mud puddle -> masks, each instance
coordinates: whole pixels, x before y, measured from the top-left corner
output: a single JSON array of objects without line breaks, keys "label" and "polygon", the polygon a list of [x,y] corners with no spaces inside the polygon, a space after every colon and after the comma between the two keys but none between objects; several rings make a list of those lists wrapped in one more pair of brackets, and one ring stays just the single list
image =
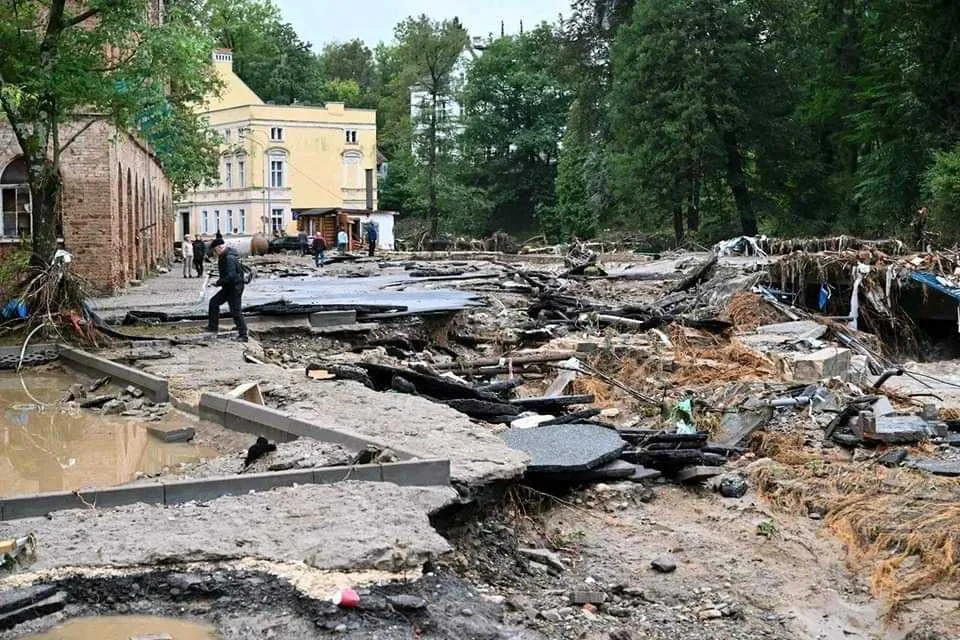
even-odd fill
[{"label": "mud puddle", "polygon": [[[87,411],[56,406],[75,379],[62,371],[24,372],[24,380],[31,395],[25,392],[17,375],[0,374],[0,497],[118,485],[134,480],[138,473],[157,474],[165,468],[216,456],[216,451],[186,443],[166,443],[153,436],[134,418],[98,415]],[[48,406],[40,407],[29,395]]]},{"label": "mud puddle", "polygon": [[191,623],[176,619],[147,616],[99,616],[71,620],[43,634],[25,636],[23,640],[219,640],[221,636],[210,626]]}]

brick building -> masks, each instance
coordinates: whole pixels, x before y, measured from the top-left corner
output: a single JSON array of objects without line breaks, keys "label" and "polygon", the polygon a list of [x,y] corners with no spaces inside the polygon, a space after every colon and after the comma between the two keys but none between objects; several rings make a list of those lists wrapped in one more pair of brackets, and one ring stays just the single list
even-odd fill
[{"label": "brick building", "polygon": [[[62,219],[59,233],[65,248],[74,255],[73,269],[105,291],[117,289],[133,279],[139,279],[158,265],[168,263],[173,249],[172,186],[152,153],[138,140],[106,123],[98,122],[82,133],[65,151],[61,158],[62,192]],[[0,229],[0,251],[9,248],[31,234],[30,206],[25,164],[13,133],[5,122],[0,121],[0,206],[2,210],[2,225]],[[75,125],[64,127],[60,139],[67,139]]]},{"label": "brick building", "polygon": [[[73,269],[105,292],[113,291],[134,279],[140,279],[157,266],[169,263],[173,250],[173,223],[172,188],[159,163],[148,147],[134,137],[104,122],[96,122],[73,141],[61,156],[61,220],[57,232],[62,244],[74,256]],[[0,256],[32,234],[31,204],[25,163],[12,130],[0,114]],[[164,0],[143,0],[147,3],[149,23],[156,25],[163,23]],[[68,140],[86,120],[80,117],[75,124],[62,126],[59,139]],[[84,2],[77,1],[70,4],[79,8]]]}]

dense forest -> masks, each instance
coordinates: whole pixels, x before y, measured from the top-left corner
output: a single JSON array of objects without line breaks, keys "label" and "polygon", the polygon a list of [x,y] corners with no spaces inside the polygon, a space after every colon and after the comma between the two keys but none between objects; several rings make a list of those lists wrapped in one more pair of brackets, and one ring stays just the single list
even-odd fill
[{"label": "dense forest", "polygon": [[[320,104],[331,99],[378,110],[380,148],[389,160],[389,176],[381,185],[380,206],[397,210],[435,234],[544,233],[551,239],[640,232],[667,234],[681,241],[707,242],[740,234],[904,234],[922,206],[929,210],[929,233],[945,242],[956,238],[960,225],[960,4],[945,0],[575,0],[564,20],[511,35],[467,34],[455,16],[445,21],[413,16],[396,26],[394,40],[371,48],[357,40],[325,44],[314,52],[267,0],[211,0],[213,36],[234,51],[237,73],[268,102]],[[410,87],[416,85],[422,106],[411,120]],[[463,107],[459,116],[448,111],[453,100]],[[475,47],[472,36],[484,36],[483,47]]]}]

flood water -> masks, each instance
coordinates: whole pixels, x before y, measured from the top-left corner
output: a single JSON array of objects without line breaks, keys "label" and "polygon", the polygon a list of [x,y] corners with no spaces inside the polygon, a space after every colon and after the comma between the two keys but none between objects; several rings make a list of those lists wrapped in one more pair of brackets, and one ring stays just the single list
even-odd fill
[{"label": "flood water", "polygon": [[80,618],[69,621],[43,634],[27,636],[21,640],[128,640],[140,638],[154,640],[220,640],[220,637],[211,626],[196,624],[169,618],[141,616],[100,616],[91,618]]},{"label": "flood water", "polygon": [[[24,391],[16,374],[0,372],[0,497],[115,486],[134,480],[138,471],[153,475],[165,468],[196,461],[203,457],[214,457],[217,453],[186,443],[167,444],[154,437],[134,418],[99,415],[87,410],[62,410],[56,406],[38,407]],[[70,385],[78,380],[62,371],[38,373],[25,370],[24,379],[31,394],[43,403],[54,403],[63,398]]]}]

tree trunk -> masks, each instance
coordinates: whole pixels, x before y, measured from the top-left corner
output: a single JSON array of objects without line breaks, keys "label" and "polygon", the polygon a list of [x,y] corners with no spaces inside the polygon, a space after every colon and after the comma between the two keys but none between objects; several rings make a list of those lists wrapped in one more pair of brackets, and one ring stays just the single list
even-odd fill
[{"label": "tree trunk", "polygon": [[694,233],[699,232],[700,220],[700,183],[698,172],[695,168],[691,173],[690,183],[691,193],[690,203],[687,212],[687,231]]},{"label": "tree trunk", "polygon": [[437,166],[437,95],[435,91],[432,94],[432,104],[429,135],[430,145],[428,160],[428,186],[429,208],[430,234],[432,239],[437,239],[439,232],[439,212],[437,199],[436,178]]},{"label": "tree trunk", "polygon": [[50,263],[57,248],[57,230],[59,214],[59,196],[61,187],[60,178],[51,161],[45,157],[39,158],[31,157],[27,159],[30,164],[29,171],[33,178],[30,183],[32,205],[33,243],[33,253],[45,264]]},{"label": "tree trunk", "polygon": [[758,232],[756,216],[752,206],[743,166],[743,160],[735,134],[731,132],[726,132],[723,137],[727,156],[727,180],[733,196],[740,220],[742,234],[746,236],[756,236]]},{"label": "tree trunk", "polygon": [[684,238],[684,229],[682,207],[679,205],[675,205],[673,213],[673,222],[676,244],[678,246],[682,245]]}]

